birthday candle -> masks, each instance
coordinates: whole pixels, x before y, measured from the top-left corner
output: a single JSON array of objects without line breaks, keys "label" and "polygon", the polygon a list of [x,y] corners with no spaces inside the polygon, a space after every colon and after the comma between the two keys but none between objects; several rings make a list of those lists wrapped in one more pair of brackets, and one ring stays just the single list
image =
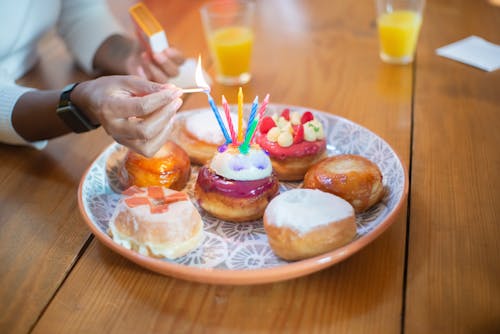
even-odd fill
[{"label": "birthday candle", "polygon": [[[252,123],[255,117],[257,112],[258,102],[258,96],[256,96],[253,102],[247,125],[253,124]],[[247,131],[248,133],[248,130]]]},{"label": "birthday candle", "polygon": [[243,124],[243,94],[242,89],[240,86],[238,93],[238,142],[241,142],[243,139],[243,128],[242,130]]},{"label": "birthday candle", "polygon": [[233,143],[236,143],[236,136],[232,122],[232,120],[230,114],[230,109],[227,101],[224,95],[222,95],[222,103],[225,113],[226,118],[228,123],[229,131],[230,129],[231,138]]},{"label": "birthday candle", "polygon": [[263,102],[259,111],[259,119],[262,119],[264,114],[267,107],[267,105],[269,101],[269,94],[267,94]]},{"label": "birthday candle", "polygon": [[212,110],[216,117],[218,123],[221,129],[226,140],[227,145],[228,144],[232,142],[221,118],[217,108],[213,99],[209,93],[207,92],[206,92],[208,99],[208,101]]},{"label": "birthday candle", "polygon": [[245,154],[248,153],[250,141],[256,129],[258,122],[258,118],[254,118],[253,122],[249,125],[248,124],[248,129],[245,138],[245,140],[242,145],[240,145],[239,149],[241,153]]}]

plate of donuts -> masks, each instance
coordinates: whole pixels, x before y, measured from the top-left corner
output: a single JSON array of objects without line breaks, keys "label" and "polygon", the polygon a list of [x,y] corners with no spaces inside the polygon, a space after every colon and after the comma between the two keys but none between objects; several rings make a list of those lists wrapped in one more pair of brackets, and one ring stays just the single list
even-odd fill
[{"label": "plate of donuts", "polygon": [[[397,153],[381,138],[369,130],[347,119],[328,113],[303,107],[278,104],[269,104],[265,115],[280,114],[284,109],[300,115],[307,114],[306,121],[322,125],[321,138],[325,144],[325,150],[316,165],[339,156],[356,156],[375,164],[380,172],[384,191],[376,203],[360,209],[354,204],[355,210],[352,214],[352,236],[336,248],[307,256],[294,257],[289,250],[280,249],[269,221],[274,217],[285,214],[297,217],[304,211],[310,211],[304,219],[313,220],[323,215],[330,215],[332,210],[324,209],[330,206],[343,213],[343,204],[332,203],[330,198],[314,197],[317,209],[305,210],[292,203],[296,196],[282,196],[287,193],[300,192],[306,185],[314,183],[308,171],[305,182],[303,177],[281,178],[275,183],[278,194],[264,210],[274,211],[256,219],[251,215],[242,222],[232,222],[230,216],[221,215],[204,205],[205,199],[199,193],[199,173],[206,173],[204,165],[208,160],[202,155],[200,159],[191,159],[190,173],[181,175],[185,180],[177,189],[161,191],[140,186],[133,191],[125,189],[123,171],[129,151],[118,143],[111,144],[91,164],[82,177],[78,191],[79,208],[85,221],[99,241],[114,251],[140,266],[164,275],[203,283],[240,285],[270,283],[300,277],[331,266],[351,256],[374,240],[394,222],[404,205],[408,190],[408,177],[406,168]],[[132,247],[116,238],[117,211],[124,207],[131,212],[142,207],[136,207],[146,195],[152,195],[155,205],[147,208],[166,214],[189,217],[188,222],[177,219],[181,225],[189,225],[191,230],[197,230],[196,236],[189,237],[180,249],[189,244],[195,246],[174,256],[161,256]],[[176,116],[184,122],[191,117],[197,117],[199,122],[206,122],[201,114],[211,112],[206,108],[181,112]],[[254,160],[258,162],[258,172],[264,169],[261,155],[256,152]],[[129,229],[137,229],[137,221],[129,220]],[[315,186],[317,192],[328,191]],[[282,121],[274,117],[276,125]],[[134,198],[124,198],[124,189],[128,196]],[[251,108],[245,105],[246,113]],[[177,142],[178,146],[183,147],[182,142]],[[272,124],[266,131],[271,132]],[[305,132],[305,137],[311,135]],[[281,201],[274,200],[283,197]]]}]

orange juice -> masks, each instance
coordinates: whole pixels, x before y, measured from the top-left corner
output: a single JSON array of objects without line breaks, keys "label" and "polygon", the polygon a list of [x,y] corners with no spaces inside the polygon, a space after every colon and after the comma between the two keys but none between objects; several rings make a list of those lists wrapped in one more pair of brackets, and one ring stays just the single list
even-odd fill
[{"label": "orange juice", "polygon": [[397,10],[393,12],[382,14],[378,19],[378,25],[381,53],[381,57],[385,60],[404,63],[412,62],[422,21],[421,15],[416,12],[408,10]]},{"label": "orange juice", "polygon": [[209,38],[212,51],[215,57],[216,65],[219,74],[225,77],[238,77],[242,75],[249,75],[250,71],[250,62],[253,43],[254,38],[253,33],[249,28],[236,26],[229,26],[214,31]]}]

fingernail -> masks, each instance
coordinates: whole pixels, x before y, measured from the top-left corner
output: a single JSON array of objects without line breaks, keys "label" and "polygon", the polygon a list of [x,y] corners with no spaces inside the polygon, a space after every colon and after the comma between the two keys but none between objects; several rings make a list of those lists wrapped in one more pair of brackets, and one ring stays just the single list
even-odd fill
[{"label": "fingernail", "polygon": [[173,101],[173,108],[177,110],[182,104],[183,103],[182,99],[178,98],[177,99]]},{"label": "fingernail", "polygon": [[166,82],[166,83],[161,84],[163,88],[168,89],[176,88],[176,86],[170,83]]},{"label": "fingernail", "polygon": [[183,94],[183,93],[182,89],[175,87],[176,88],[171,88],[171,98],[173,99],[181,97]]}]

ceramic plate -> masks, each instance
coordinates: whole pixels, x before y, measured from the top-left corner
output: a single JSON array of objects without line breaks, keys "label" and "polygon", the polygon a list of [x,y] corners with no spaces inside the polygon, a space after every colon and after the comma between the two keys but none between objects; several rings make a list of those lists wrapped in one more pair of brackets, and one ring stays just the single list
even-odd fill
[{"label": "ceramic plate", "polygon": [[[138,254],[115,243],[107,234],[108,222],[120,197],[120,193],[113,190],[120,188],[117,177],[126,149],[117,143],[113,144],[103,151],[86,171],[81,180],[78,193],[80,210],[85,220],[97,238],[114,251],[142,266],[159,273],[183,279],[207,283],[222,284],[250,284],[274,282],[302,276],[322,269],[344,260],[371,242],[393,223],[405,200],[408,189],[408,181],[406,169],[397,154],[384,140],[365,128],[344,118],[318,111],[301,107],[281,105],[270,105],[267,113],[278,112],[285,108],[301,112],[309,110],[323,123],[327,139],[328,156],[347,153],[361,155],[375,162],[382,171],[386,195],[381,202],[362,214],[357,215],[357,235],[348,245],[325,254],[308,259],[294,262],[287,262],[277,257],[270,248],[261,220],[242,224],[229,223],[213,217],[198,207],[204,222],[205,235],[203,243],[199,248],[176,260],[165,260],[152,258]],[[191,178],[185,190],[192,198],[198,167],[193,165]],[[281,182],[280,187],[281,192],[302,186],[300,182]],[[198,109],[181,113],[183,116],[202,110]]]}]

